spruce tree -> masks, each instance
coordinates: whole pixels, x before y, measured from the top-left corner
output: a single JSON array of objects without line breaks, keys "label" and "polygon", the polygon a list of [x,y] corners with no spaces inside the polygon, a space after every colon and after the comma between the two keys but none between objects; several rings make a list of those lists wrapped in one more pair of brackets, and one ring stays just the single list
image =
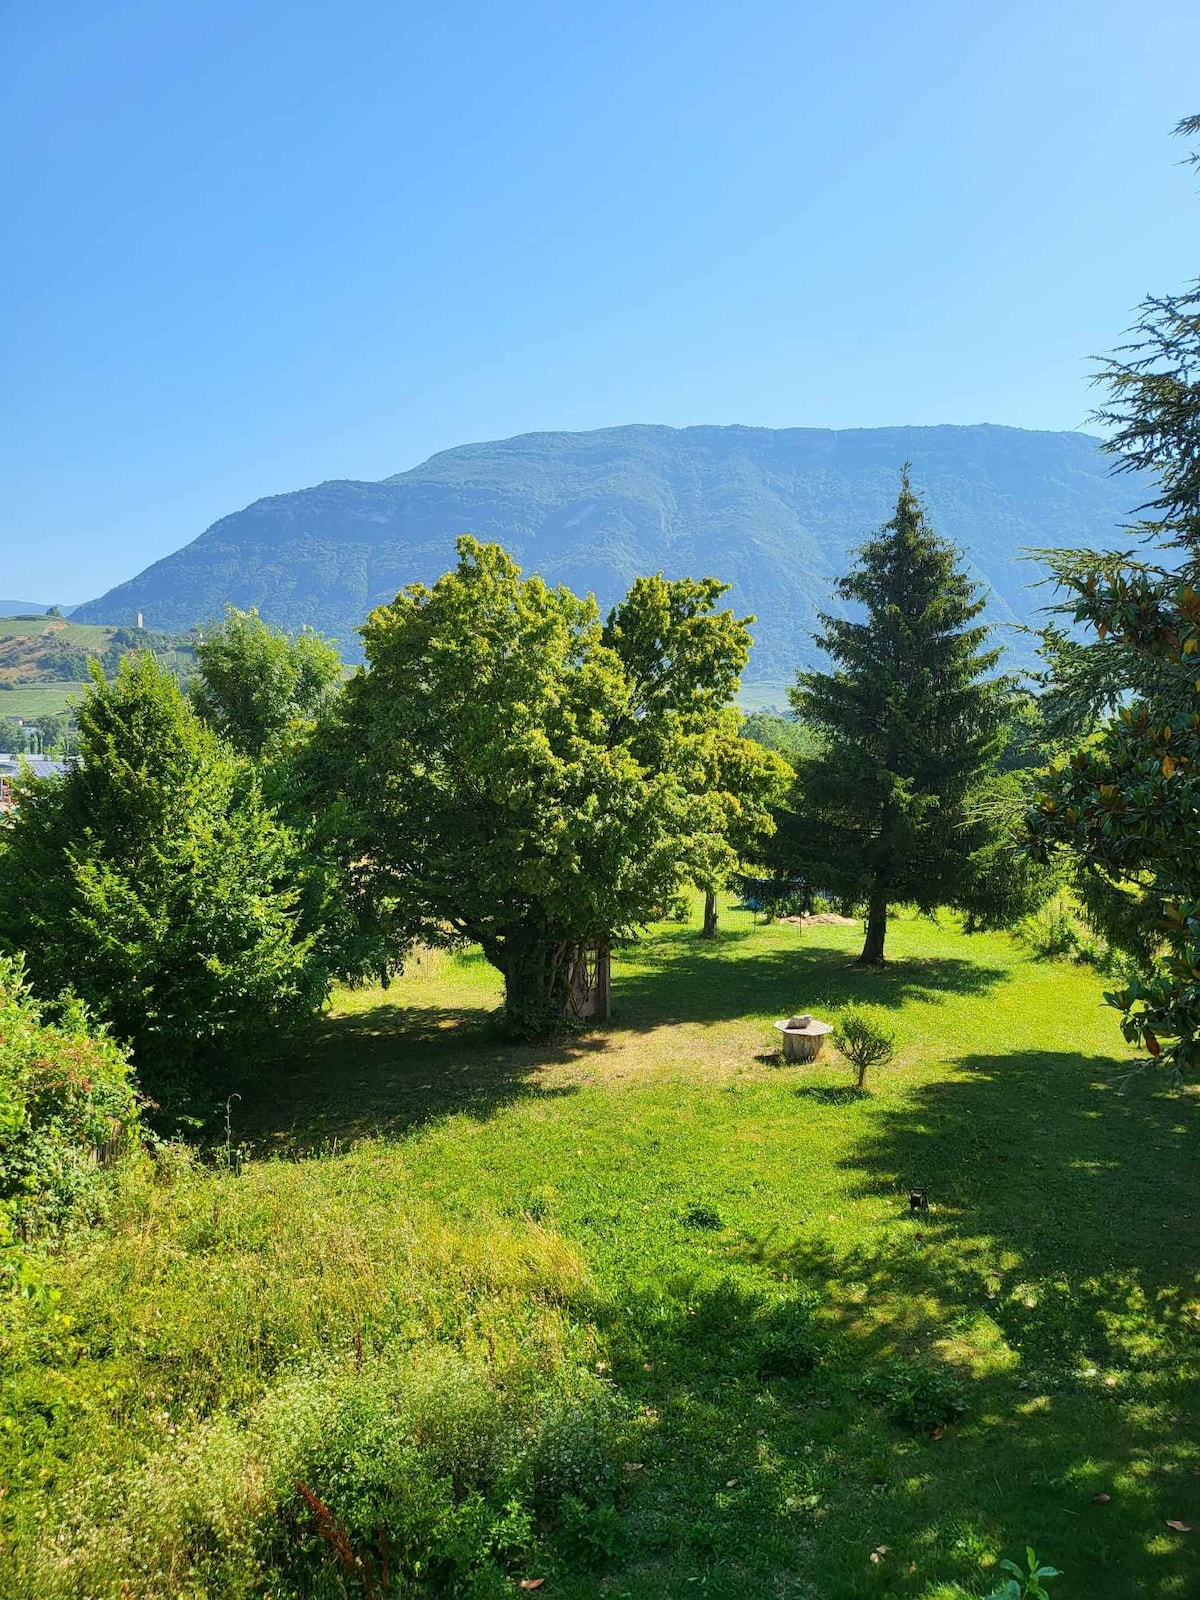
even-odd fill
[{"label": "spruce tree", "polygon": [[929,529],[905,467],[894,517],[858,551],[856,566],[835,584],[838,595],[866,616],[839,617],[821,613],[817,644],[833,662],[833,671],[802,672],[790,697],[798,716],[821,737],[818,752],[797,762],[797,791],[791,813],[781,820],[780,852],[790,871],[803,873],[811,889],[832,892],[844,901],[867,905],[867,925],[861,965],[884,960],[888,906],[898,902],[968,905],[979,882],[976,853],[995,841],[996,824],[976,801],[980,785],[1003,747],[1011,682],[992,675],[1001,652],[987,646],[988,629],[977,620],[983,607],[974,585],[957,564],[957,551]]},{"label": "spruce tree", "polygon": [[[1074,623],[1091,629],[1091,637],[1055,652],[1055,691],[1069,709],[1083,709],[1086,738],[1052,768],[1027,820],[1030,849],[1040,859],[1063,853],[1075,866],[1075,882],[1092,920],[1127,959],[1125,980],[1105,998],[1121,1011],[1123,1033],[1182,1078],[1200,1075],[1200,485],[1200,279],[1177,293],[1146,299],[1128,343],[1100,366],[1107,401],[1097,414],[1117,470],[1153,474],[1158,491],[1129,530],[1138,547],[1122,552],[1050,551],[1051,571],[1067,596]],[[1175,132],[1190,138],[1200,137],[1200,115],[1181,121]]]},{"label": "spruce tree", "polygon": [[79,709],[79,761],[63,778],[29,781],[11,821],[0,832],[0,954],[23,952],[35,992],[48,999],[69,987],[132,1048],[141,1084],[158,1099],[191,1087],[275,1039],[318,1007],[327,993],[327,972],[317,940],[305,924],[303,882],[307,866],[296,837],[265,804],[255,772],[204,726],[169,673],[148,653],[124,660],[113,683],[105,683],[97,670]]}]

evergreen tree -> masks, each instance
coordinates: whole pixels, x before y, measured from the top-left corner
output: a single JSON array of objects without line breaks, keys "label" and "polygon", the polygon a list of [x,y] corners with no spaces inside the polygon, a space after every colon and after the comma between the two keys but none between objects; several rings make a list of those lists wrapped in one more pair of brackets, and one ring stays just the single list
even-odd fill
[{"label": "evergreen tree", "polygon": [[221,744],[191,709],[174,678],[148,653],[125,661],[111,684],[97,672],[79,710],[79,764],[60,779],[30,782],[0,840],[0,952],[24,952],[35,991],[49,998],[70,987],[132,1047],[140,1077],[157,1097],[263,1043],[319,1005],[326,992],[326,974],[300,910],[305,862],[293,835],[264,803],[253,769]]},{"label": "evergreen tree", "polygon": [[[1096,416],[1107,428],[1117,469],[1153,473],[1159,489],[1131,530],[1142,548],[1113,554],[1076,550],[1050,552],[1051,570],[1069,597],[1074,622],[1090,627],[1094,638],[1058,652],[1058,697],[1100,719],[1097,730],[1054,767],[1027,820],[1031,849],[1040,858],[1066,848],[1091,919],[1131,961],[1130,979],[1106,998],[1123,1012],[1123,1033],[1184,1075],[1200,1070],[1200,636],[1200,285],[1198,280],[1179,293],[1145,300],[1130,342],[1101,366],[1108,401]],[[1177,133],[1200,136],[1200,116],[1180,122]]]},{"label": "evergreen tree", "polygon": [[820,739],[815,753],[798,759],[795,801],[781,824],[777,851],[791,871],[803,873],[810,886],[867,906],[867,926],[861,964],[884,960],[888,906],[897,902],[965,905],[987,884],[986,898],[997,901],[995,861],[982,873],[977,853],[996,841],[997,823],[977,794],[1004,745],[1010,683],[992,675],[1000,652],[986,647],[987,628],[976,621],[983,607],[974,586],[956,564],[956,550],[929,530],[905,468],[894,517],[859,550],[856,567],[835,585],[840,598],[866,610],[861,619],[822,615],[817,643],[833,661],[834,671],[801,673],[790,698],[798,716]]}]

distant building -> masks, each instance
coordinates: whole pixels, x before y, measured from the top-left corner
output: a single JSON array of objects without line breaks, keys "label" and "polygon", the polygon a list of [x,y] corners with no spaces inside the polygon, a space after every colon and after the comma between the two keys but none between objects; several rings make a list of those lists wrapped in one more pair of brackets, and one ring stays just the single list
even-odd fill
[{"label": "distant building", "polygon": [[43,756],[0,753],[0,812],[11,812],[15,806],[14,784],[23,774],[26,769],[35,777],[42,778],[60,776],[68,770],[69,762],[51,759]]}]

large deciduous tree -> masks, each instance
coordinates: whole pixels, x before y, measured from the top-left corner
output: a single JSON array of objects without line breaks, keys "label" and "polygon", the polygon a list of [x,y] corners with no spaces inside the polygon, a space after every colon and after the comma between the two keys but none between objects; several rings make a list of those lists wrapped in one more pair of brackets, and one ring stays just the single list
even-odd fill
[{"label": "large deciduous tree", "polygon": [[905,469],[894,517],[860,549],[856,567],[836,583],[838,596],[864,613],[846,618],[823,614],[817,643],[832,660],[834,670],[802,672],[790,697],[797,714],[821,739],[815,754],[798,760],[795,800],[781,821],[777,852],[791,871],[803,874],[811,886],[868,907],[862,965],[883,961],[889,904],[912,901],[923,907],[967,903],[987,878],[989,899],[996,902],[995,862],[985,874],[977,853],[996,838],[996,822],[978,802],[978,789],[1004,745],[1009,681],[993,676],[1000,652],[986,647],[987,629],[977,621],[983,605],[972,583],[957,565],[955,548],[930,531]]},{"label": "large deciduous tree", "polygon": [[[1114,554],[1071,550],[1048,553],[1053,574],[1070,597],[1075,622],[1089,626],[1095,638],[1060,651],[1061,695],[1094,715],[1109,710],[1096,732],[1056,765],[1027,819],[1032,849],[1040,856],[1065,847],[1077,865],[1079,885],[1094,919],[1134,963],[1130,980],[1107,997],[1123,1014],[1123,1032],[1183,1075],[1200,1069],[1200,279],[1180,293],[1146,299],[1129,343],[1103,363],[1098,377],[1108,397],[1098,414],[1118,470],[1150,472],[1159,488],[1132,529],[1142,548]],[[1200,136],[1200,116],[1179,123],[1177,133]]]},{"label": "large deciduous tree", "polygon": [[270,749],[294,721],[313,719],[326,704],[342,678],[342,662],[334,645],[309,628],[293,635],[264,621],[254,607],[244,611],[230,605],[221,624],[207,628],[196,649],[200,671],[189,686],[194,706],[206,722],[240,753],[257,759]]},{"label": "large deciduous tree", "polygon": [[265,805],[255,773],[199,720],[171,675],[145,654],[125,661],[110,684],[97,671],[80,707],[78,764],[62,778],[29,783],[10,822],[0,829],[0,952],[24,952],[34,989],[46,998],[70,987],[133,1049],[140,1078],[155,1096],[185,1086],[269,1041],[319,1005],[327,990],[326,971],[302,912],[305,863],[294,836]]},{"label": "large deciduous tree", "polygon": [[705,783],[705,771],[750,646],[745,624],[715,607],[725,587],[714,580],[640,579],[603,627],[594,601],[526,577],[500,547],[462,538],[457,567],[431,587],[412,585],[371,615],[363,631],[367,665],[346,688],[343,728],[351,793],[360,824],[359,871],[368,887],[363,898],[389,914],[396,939],[473,939],[504,976],[507,1019],[515,1032],[532,1038],[562,1027],[581,950],[643,924],[681,882],[728,856],[738,796]]},{"label": "large deciduous tree", "polygon": [[717,894],[737,865],[760,860],[767,840],[775,833],[774,808],[783,803],[794,773],[787,761],[775,751],[741,734],[742,714],[730,707],[699,742],[696,777],[699,789],[725,798],[727,809],[724,828],[693,867],[692,878],[704,892],[703,938],[715,937],[717,930]]}]

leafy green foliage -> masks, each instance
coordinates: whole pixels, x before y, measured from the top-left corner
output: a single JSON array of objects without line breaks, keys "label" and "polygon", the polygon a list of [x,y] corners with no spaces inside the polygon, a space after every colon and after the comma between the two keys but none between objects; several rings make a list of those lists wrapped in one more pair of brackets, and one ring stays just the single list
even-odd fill
[{"label": "leafy green foliage", "polygon": [[559,1548],[573,1569],[596,1570],[613,1559],[620,1551],[624,1542],[624,1527],[620,1516],[614,1505],[604,1502],[592,1506],[568,1496],[562,1505],[562,1522],[557,1541]]},{"label": "leafy green foliage", "polygon": [[750,712],[745,716],[740,730],[743,737],[774,751],[792,765],[800,758],[812,755],[820,742],[813,731],[793,716],[787,716],[764,710]]},{"label": "leafy green foliage", "polygon": [[835,1022],[831,1038],[838,1050],[856,1069],[858,1090],[864,1089],[867,1072],[871,1067],[885,1065],[893,1059],[895,1052],[895,1034],[875,1015],[862,1007],[849,1007],[840,1012]]},{"label": "leafy green foliage", "polygon": [[478,941],[486,958],[505,975],[508,1025],[529,1037],[561,1028],[578,953],[588,941],[606,941],[645,922],[688,876],[708,882],[731,866],[744,829],[763,811],[756,793],[776,780],[778,759],[737,737],[735,717],[724,709],[747,657],[746,625],[714,607],[724,587],[714,580],[639,579],[602,630],[594,602],[528,578],[500,548],[462,538],[459,565],[430,588],[414,584],[370,617],[363,633],[369,665],[348,684],[342,727],[347,771],[361,830],[358,857],[363,899],[388,911],[396,945],[458,937]]},{"label": "leafy green foliage", "polygon": [[155,1097],[186,1080],[193,1069],[211,1070],[231,1054],[266,1044],[316,1008],[327,991],[326,975],[300,913],[304,862],[292,834],[273,817],[251,770],[217,742],[188,705],[175,680],[148,654],[125,663],[110,685],[97,672],[79,713],[79,762],[64,778],[31,783],[0,842],[0,949],[25,952],[31,981],[43,996],[72,987],[133,1051],[140,1079]]},{"label": "leafy green foliage", "polygon": [[[1183,1076],[1200,1070],[1200,855],[1196,848],[1196,818],[1200,801],[1200,285],[1179,294],[1145,300],[1130,342],[1103,365],[1099,377],[1109,396],[1098,417],[1112,430],[1107,445],[1121,471],[1153,471],[1159,483],[1145,520],[1130,532],[1157,545],[1160,559],[1074,550],[1049,553],[1052,573],[1069,598],[1074,621],[1092,628],[1098,643],[1077,649],[1066,692],[1086,681],[1108,685],[1107,698],[1097,689],[1097,710],[1110,709],[1122,694],[1127,702],[1068,757],[1056,763],[1026,818],[1031,852],[1042,860],[1065,848],[1075,863],[1081,896],[1111,942],[1137,961],[1137,972],[1107,998],[1122,1012],[1125,1035]],[[1200,132],[1200,121],[1187,119],[1178,132]]]},{"label": "leafy green foliage", "polygon": [[1032,1547],[1026,1547],[1026,1566],[1024,1570],[1011,1560],[1005,1559],[999,1563],[999,1569],[1013,1575],[992,1595],[991,1600],[1051,1600],[1043,1583],[1061,1575],[1058,1568],[1040,1564]]},{"label": "leafy green foliage", "polygon": [[127,1055],[111,1039],[89,1026],[85,1010],[74,1000],[63,1004],[58,1021],[49,1021],[26,985],[21,961],[0,955],[0,1225],[6,1223],[28,1240],[97,1214],[109,1185],[109,1166],[138,1142],[139,1108]]},{"label": "leafy green foliage", "polygon": [[[975,895],[994,915],[1007,855],[995,849],[1000,828],[979,796],[1005,744],[1011,685],[992,676],[1000,652],[984,648],[988,630],[975,622],[983,608],[974,586],[956,564],[956,551],[930,531],[904,471],[894,518],[859,551],[858,565],[835,586],[841,599],[867,609],[864,621],[824,614],[818,643],[834,663],[835,671],[801,673],[791,697],[799,718],[822,737],[818,753],[797,763],[797,791],[780,834],[780,859],[808,879],[809,887],[868,902],[867,936],[861,958],[864,965],[884,958],[888,904],[908,900],[928,909],[945,902],[969,907]],[[986,871],[971,857],[993,846]]]},{"label": "leafy green foliage", "polygon": [[206,629],[195,649],[200,669],[190,686],[192,701],[203,720],[242,754],[257,759],[279,738],[291,722],[312,720],[327,704],[342,675],[342,662],[334,645],[307,627],[294,636],[265,622],[254,607],[244,611],[227,604],[223,624]]},{"label": "leafy green foliage", "polygon": [[[2,1529],[7,1594],[44,1600],[79,1595],[169,1597],[186,1591],[215,1597],[421,1594],[481,1597],[512,1593],[511,1567],[525,1559],[556,1562],[556,1547],[597,1560],[620,1539],[611,1486],[626,1410],[610,1383],[593,1370],[594,1341],[564,1313],[583,1288],[578,1257],[564,1242],[535,1229],[491,1223],[472,1231],[409,1203],[397,1217],[393,1193],[361,1191],[341,1203],[312,1186],[312,1164],[239,1180],[192,1171],[170,1192],[157,1183],[100,1251],[103,1270],[135,1274],[125,1297],[139,1326],[114,1324],[111,1307],[85,1278],[86,1319],[78,1336],[60,1316],[27,1309],[6,1332],[27,1339],[68,1383],[88,1383],[109,1356],[140,1375],[127,1403],[146,1448],[133,1456],[82,1407],[46,1404],[57,1391],[32,1371],[6,1394],[9,1425],[0,1442],[15,1485],[45,1487],[38,1471],[74,1429],[88,1437],[89,1466],[55,1497],[55,1520],[23,1522],[16,1548]],[[317,1199],[323,1271],[303,1284],[272,1279],[271,1294],[250,1293],[233,1272],[260,1262],[302,1270],[310,1241],[296,1239],[296,1201]],[[193,1231],[196,1222],[215,1230],[206,1248]],[[363,1300],[363,1271],[380,1302]],[[238,1404],[212,1405],[216,1393]],[[271,1204],[282,1183],[288,1199]]]},{"label": "leafy green foliage", "polygon": [[962,1384],[945,1369],[900,1358],[893,1358],[864,1374],[860,1384],[860,1391],[865,1399],[881,1408],[890,1421],[917,1432],[925,1432],[959,1420],[967,1410]]}]

